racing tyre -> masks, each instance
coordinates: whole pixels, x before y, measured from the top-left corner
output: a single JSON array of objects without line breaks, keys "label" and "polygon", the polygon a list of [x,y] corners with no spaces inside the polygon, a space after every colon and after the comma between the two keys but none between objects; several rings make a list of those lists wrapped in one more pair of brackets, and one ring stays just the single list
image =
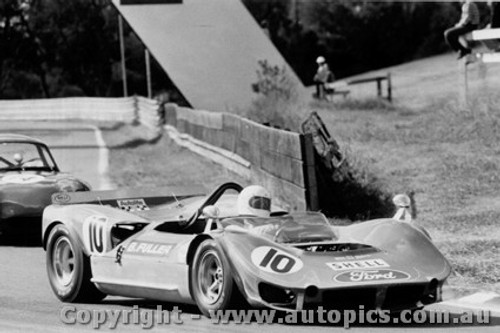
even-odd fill
[{"label": "racing tyre", "polygon": [[232,272],[228,262],[220,248],[214,240],[209,239],[202,242],[198,248],[193,261],[190,279],[192,295],[201,312],[206,316],[210,317],[210,312],[220,310],[231,309],[237,305],[235,302],[238,297],[239,291],[232,277]]},{"label": "racing tyre", "polygon": [[61,301],[78,303],[97,302],[103,299],[106,295],[98,290],[94,284],[90,281],[91,277],[91,273],[90,260],[80,248],[78,244],[69,232],[66,226],[59,224],[52,229],[48,238],[46,256],[46,265],[49,281],[52,289],[56,295]]}]

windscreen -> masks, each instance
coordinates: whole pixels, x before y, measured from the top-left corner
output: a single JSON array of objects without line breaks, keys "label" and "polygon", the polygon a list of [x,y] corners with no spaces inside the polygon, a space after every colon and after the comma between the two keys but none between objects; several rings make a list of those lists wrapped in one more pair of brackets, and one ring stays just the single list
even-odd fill
[{"label": "windscreen", "polygon": [[0,143],[0,170],[4,171],[15,170],[38,169],[44,169],[55,170],[55,164],[48,152],[47,148],[42,145],[32,143],[16,142]]},{"label": "windscreen", "polygon": [[332,229],[328,221],[323,214],[312,212],[301,212],[277,217],[265,218],[259,218],[250,216],[246,216],[224,219],[221,223],[226,228],[231,226],[246,229],[248,232],[260,235],[279,243],[294,243],[292,244],[302,243],[336,241],[338,238]]}]

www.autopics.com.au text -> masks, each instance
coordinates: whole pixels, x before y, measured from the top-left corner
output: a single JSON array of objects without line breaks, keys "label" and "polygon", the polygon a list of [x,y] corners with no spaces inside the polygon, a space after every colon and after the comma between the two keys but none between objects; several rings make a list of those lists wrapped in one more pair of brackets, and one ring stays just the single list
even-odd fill
[{"label": "www.autopics.com.au text", "polygon": [[[478,324],[487,325],[490,321],[490,312],[485,310],[469,311],[463,311],[459,314],[453,314],[448,311],[430,310],[406,310],[396,313],[386,310],[380,310],[366,309],[361,305],[358,310],[327,310],[320,306],[313,310],[304,310],[284,313],[273,309],[261,310],[228,310],[212,311],[208,320],[213,324],[324,324],[341,325],[345,328],[360,324],[398,324],[402,325],[435,324]],[[64,306],[60,312],[60,320],[66,325],[89,325],[93,328],[97,329],[104,326],[113,329],[120,325],[136,325],[147,329],[155,326],[172,324],[179,325],[188,320],[200,320],[204,317],[199,314],[183,313],[178,307],[174,307],[170,310],[164,310],[160,304],[154,309],[145,309],[135,305],[130,309],[117,309],[113,310],[95,309],[78,309],[74,306]]]}]

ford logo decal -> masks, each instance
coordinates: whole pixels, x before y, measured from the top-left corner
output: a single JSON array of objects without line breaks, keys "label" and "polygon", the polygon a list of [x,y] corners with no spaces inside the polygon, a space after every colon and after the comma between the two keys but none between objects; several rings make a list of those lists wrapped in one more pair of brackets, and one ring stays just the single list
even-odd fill
[{"label": "ford logo decal", "polygon": [[344,272],[335,276],[334,280],[338,282],[345,282],[349,283],[356,282],[370,282],[381,281],[402,280],[409,279],[410,275],[407,273],[401,271],[385,269],[380,270],[361,270]]},{"label": "ford logo decal", "polygon": [[55,193],[52,197],[53,204],[54,203],[59,203],[61,204],[70,202],[71,198],[69,194],[65,193]]}]

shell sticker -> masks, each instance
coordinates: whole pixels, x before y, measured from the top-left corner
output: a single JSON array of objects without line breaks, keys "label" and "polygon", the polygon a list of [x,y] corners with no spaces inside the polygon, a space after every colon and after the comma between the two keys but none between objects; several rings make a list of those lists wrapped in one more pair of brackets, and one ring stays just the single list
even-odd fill
[{"label": "shell sticker", "polygon": [[3,183],[20,184],[32,184],[37,183],[42,181],[46,178],[45,177],[38,175],[14,174],[16,175],[8,175],[4,176],[1,180]]}]

